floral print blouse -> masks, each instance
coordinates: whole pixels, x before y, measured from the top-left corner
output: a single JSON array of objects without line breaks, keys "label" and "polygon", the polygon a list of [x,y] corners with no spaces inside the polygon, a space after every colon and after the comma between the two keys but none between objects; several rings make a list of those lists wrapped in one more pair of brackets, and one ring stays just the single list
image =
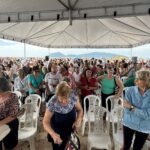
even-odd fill
[{"label": "floral print blouse", "polygon": [[48,110],[52,112],[58,112],[56,113],[66,114],[70,112],[74,107],[77,102],[78,98],[77,93],[73,91],[72,92],[70,95],[69,99],[69,103],[65,106],[61,106],[61,105],[58,101],[58,99],[56,95],[53,96],[49,101],[47,105]]},{"label": "floral print blouse", "polygon": [[4,94],[0,94],[0,120],[4,119],[9,116],[13,117],[17,116],[19,109],[19,103],[17,95],[13,93],[9,92],[8,92]]}]

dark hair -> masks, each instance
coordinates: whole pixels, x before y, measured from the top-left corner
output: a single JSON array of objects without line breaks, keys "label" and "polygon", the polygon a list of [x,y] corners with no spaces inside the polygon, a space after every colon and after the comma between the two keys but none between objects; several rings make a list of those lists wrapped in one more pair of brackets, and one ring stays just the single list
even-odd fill
[{"label": "dark hair", "polygon": [[3,78],[0,78],[0,84],[1,82],[0,87],[0,92],[6,92],[11,90],[10,85],[7,79]]},{"label": "dark hair", "polygon": [[49,61],[49,56],[45,56],[45,60],[48,61]]},{"label": "dark hair", "polygon": [[33,66],[33,71],[39,71],[39,67],[37,66]]},{"label": "dark hair", "polygon": [[86,68],[83,72],[83,73],[86,78],[86,72],[89,70],[92,71],[92,75],[93,75],[93,71],[90,69],[92,68],[87,67],[89,68]]},{"label": "dark hair", "polygon": [[127,68],[128,66],[127,62],[126,64],[125,62],[123,65],[123,68]]}]

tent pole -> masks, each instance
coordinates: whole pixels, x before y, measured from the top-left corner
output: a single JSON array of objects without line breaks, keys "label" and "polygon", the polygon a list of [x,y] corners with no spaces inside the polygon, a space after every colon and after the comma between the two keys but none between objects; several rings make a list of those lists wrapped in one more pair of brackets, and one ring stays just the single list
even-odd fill
[{"label": "tent pole", "polygon": [[131,60],[133,56],[132,48],[131,49]]},{"label": "tent pole", "polygon": [[72,25],[72,8],[70,0],[68,0],[69,10],[69,25]]},{"label": "tent pole", "polygon": [[26,44],[24,39],[24,58],[26,58]]},{"label": "tent pole", "polygon": [[48,48],[48,55],[50,58],[50,48]]}]

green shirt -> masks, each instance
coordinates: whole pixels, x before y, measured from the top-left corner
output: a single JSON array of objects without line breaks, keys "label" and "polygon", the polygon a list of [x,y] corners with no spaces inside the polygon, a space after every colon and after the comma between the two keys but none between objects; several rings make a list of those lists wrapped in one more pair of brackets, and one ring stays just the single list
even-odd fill
[{"label": "green shirt", "polygon": [[108,79],[107,74],[104,74],[104,79],[102,81],[102,93],[106,94],[110,94],[114,93],[116,85],[114,76],[112,79]]},{"label": "green shirt", "polygon": [[127,79],[124,83],[124,87],[130,87],[136,85],[134,83],[135,77],[131,77]]}]

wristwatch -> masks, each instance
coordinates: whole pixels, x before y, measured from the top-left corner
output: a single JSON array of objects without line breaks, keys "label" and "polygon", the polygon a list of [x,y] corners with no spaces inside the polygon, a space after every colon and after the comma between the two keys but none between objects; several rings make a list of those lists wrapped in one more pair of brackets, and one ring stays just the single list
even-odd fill
[{"label": "wristwatch", "polygon": [[131,105],[129,110],[132,111],[135,107],[132,105]]}]

